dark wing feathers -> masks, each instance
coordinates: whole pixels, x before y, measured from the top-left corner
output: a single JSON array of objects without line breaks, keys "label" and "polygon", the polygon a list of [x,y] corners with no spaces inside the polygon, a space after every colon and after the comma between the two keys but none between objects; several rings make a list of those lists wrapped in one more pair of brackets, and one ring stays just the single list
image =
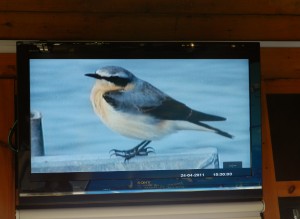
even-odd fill
[{"label": "dark wing feathers", "polygon": [[188,107],[184,104],[178,101],[177,101],[170,97],[167,97],[160,105],[152,108],[142,107],[140,108],[144,111],[142,112],[149,114],[153,116],[161,119],[174,120],[187,120],[194,123],[198,123],[200,121],[221,121],[226,120],[225,118],[208,114],[197,111],[194,110]]},{"label": "dark wing feathers", "polygon": [[103,96],[106,101],[117,110],[129,112],[138,114],[140,113],[147,114],[154,117],[159,119],[172,120],[186,120],[197,124],[201,121],[221,121],[226,120],[225,118],[213,115],[208,114],[193,110],[182,103],[171,98],[172,97],[167,96],[157,89],[151,88],[152,93],[146,92],[115,91],[107,92]]}]

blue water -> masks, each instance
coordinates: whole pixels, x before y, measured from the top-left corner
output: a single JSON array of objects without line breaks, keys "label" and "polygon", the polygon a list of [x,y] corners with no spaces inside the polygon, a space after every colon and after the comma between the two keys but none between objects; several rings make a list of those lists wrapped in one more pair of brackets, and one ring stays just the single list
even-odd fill
[{"label": "blue water", "polygon": [[174,98],[199,111],[228,118],[226,121],[206,123],[234,135],[232,140],[213,133],[194,131],[181,131],[168,136],[161,140],[152,142],[151,146],[155,148],[156,154],[189,153],[193,153],[193,150],[202,147],[214,147],[218,149],[220,162],[229,161],[243,161],[243,167],[250,167],[249,112],[249,105],[248,60],[157,60],[153,59],[141,60],[89,60],[59,59],[55,60],[37,59],[32,59],[30,63],[31,87],[31,110],[41,112],[44,138],[45,153],[49,156],[55,155],[101,154],[105,159],[110,157],[109,151],[114,148],[121,149],[130,149],[140,141],[121,136],[107,128],[94,113],[89,98],[94,79],[84,76],[85,73],[92,73],[102,66],[116,65],[127,69],[140,78],[150,83]]}]

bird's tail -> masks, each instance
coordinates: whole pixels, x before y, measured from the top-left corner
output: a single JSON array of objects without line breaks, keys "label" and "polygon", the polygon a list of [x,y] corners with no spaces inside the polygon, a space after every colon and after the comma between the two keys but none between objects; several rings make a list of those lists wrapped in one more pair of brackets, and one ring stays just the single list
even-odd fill
[{"label": "bird's tail", "polygon": [[226,132],[222,131],[218,129],[215,129],[217,134],[221,135],[228,138],[232,138],[230,139],[234,138],[234,136]]},{"label": "bird's tail", "polygon": [[193,122],[198,121],[224,121],[227,119],[223,117],[210,114],[203,113],[195,110],[191,110],[191,111],[188,118],[187,118],[188,120]]},{"label": "bird's tail", "polygon": [[208,125],[200,122],[196,123],[196,124],[207,129],[208,130],[213,131],[211,132],[215,132],[215,133],[228,138],[232,138],[230,139],[234,138],[234,136],[228,133],[221,130]]},{"label": "bird's tail", "polygon": [[186,119],[190,122],[197,125],[198,128],[196,129],[201,130],[210,131],[228,138],[233,138],[233,135],[230,134],[219,129],[213,127],[204,123],[201,122],[206,121],[225,121],[226,119],[226,118],[214,115],[203,113],[198,111],[192,110],[188,118]]}]

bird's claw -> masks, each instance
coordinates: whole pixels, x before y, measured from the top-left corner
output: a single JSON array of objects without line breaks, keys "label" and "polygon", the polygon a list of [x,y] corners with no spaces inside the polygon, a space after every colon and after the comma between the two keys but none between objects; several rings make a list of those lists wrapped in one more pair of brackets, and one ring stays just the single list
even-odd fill
[{"label": "bird's claw", "polygon": [[131,149],[127,150],[120,150],[114,149],[110,150],[110,156],[117,156],[122,157],[124,158],[124,162],[127,162],[134,157],[139,156],[146,156],[150,153],[155,153],[155,151],[153,147],[147,147],[147,145],[151,142],[149,141],[143,141],[143,142]]}]

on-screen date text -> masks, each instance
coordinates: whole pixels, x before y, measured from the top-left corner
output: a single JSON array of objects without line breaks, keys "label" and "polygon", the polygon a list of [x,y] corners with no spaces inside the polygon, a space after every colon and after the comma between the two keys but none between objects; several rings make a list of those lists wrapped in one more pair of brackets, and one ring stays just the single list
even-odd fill
[{"label": "on-screen date text", "polygon": [[179,177],[184,178],[192,178],[201,177],[205,177],[205,174],[203,173],[183,173],[179,175],[181,176]]}]

